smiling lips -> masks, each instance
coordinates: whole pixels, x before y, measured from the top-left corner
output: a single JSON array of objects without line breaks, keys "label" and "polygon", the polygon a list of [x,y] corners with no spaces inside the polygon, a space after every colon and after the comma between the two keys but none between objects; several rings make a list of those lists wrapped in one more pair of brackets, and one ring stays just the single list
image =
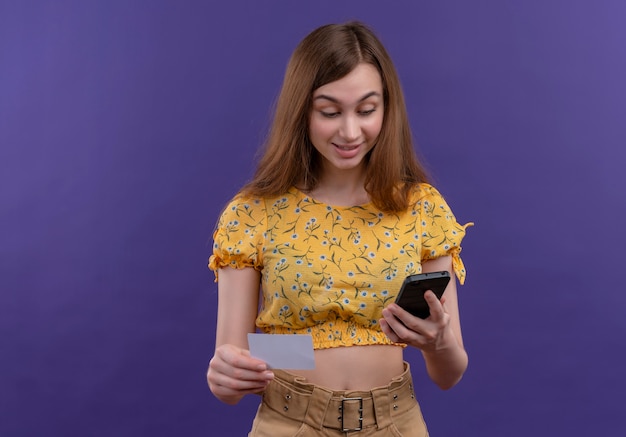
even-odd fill
[{"label": "smiling lips", "polygon": [[353,158],[359,154],[361,144],[351,145],[341,145],[334,143],[333,144],[340,158],[345,159],[349,159]]},{"label": "smiling lips", "polygon": [[348,151],[353,150],[359,147],[360,144],[352,145],[340,145],[333,143],[333,145],[341,150]]}]

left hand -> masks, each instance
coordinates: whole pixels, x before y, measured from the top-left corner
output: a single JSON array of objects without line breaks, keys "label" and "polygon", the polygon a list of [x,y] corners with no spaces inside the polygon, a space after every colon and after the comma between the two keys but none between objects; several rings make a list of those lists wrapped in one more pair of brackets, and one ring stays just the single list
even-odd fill
[{"label": "left hand", "polygon": [[422,319],[412,315],[393,302],[386,307],[382,311],[383,318],[379,321],[382,330],[393,342],[404,343],[415,347],[425,352],[433,352],[446,347],[445,343],[446,334],[450,329],[450,315],[444,310],[445,296],[440,301],[433,292],[429,290],[424,295],[430,309],[430,316],[426,319]]}]

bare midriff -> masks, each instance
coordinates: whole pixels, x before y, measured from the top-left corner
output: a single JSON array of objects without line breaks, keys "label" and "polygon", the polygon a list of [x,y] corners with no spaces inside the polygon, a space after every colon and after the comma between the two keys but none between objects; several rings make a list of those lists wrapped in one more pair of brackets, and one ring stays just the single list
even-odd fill
[{"label": "bare midriff", "polygon": [[394,345],[370,345],[364,346],[338,347],[326,349],[319,349],[315,351],[316,368],[311,370],[290,370],[289,372],[306,378],[307,382],[322,386],[336,391],[345,390],[365,391],[377,387],[388,385],[391,379],[402,374],[404,370],[403,359],[403,347]]}]

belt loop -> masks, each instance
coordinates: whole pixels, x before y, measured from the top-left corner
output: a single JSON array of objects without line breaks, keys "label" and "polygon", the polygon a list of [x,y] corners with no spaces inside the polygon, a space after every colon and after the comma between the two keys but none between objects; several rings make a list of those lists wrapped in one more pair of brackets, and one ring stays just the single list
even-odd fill
[{"label": "belt loop", "polygon": [[372,397],[376,419],[377,429],[384,429],[392,424],[391,415],[391,406],[389,389],[384,389],[372,390]]},{"label": "belt loop", "polygon": [[306,424],[318,430],[322,429],[324,422],[325,415],[329,405],[332,396],[332,392],[323,389],[319,387],[315,386],[311,395],[304,420]]}]

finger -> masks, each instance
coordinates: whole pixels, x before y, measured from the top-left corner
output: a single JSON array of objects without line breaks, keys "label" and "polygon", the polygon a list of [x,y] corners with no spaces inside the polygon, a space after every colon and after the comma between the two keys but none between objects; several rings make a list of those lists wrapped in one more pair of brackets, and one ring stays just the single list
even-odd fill
[{"label": "finger", "polygon": [[417,317],[413,316],[396,305],[393,304],[383,310],[383,314],[384,320],[388,326],[393,332],[395,338],[401,342],[410,344],[421,343],[422,339],[420,323],[424,322]]},{"label": "finger", "polygon": [[395,333],[402,328],[406,329],[403,323],[402,317],[404,317],[402,313],[403,309],[394,304],[391,304],[387,307],[382,310],[383,319],[388,327],[388,328],[395,332]]},{"label": "finger", "polygon": [[444,316],[444,311],[443,306],[441,302],[431,290],[429,290],[423,295],[429,307],[430,311],[430,318],[435,321],[441,320]]},{"label": "finger", "polygon": [[217,354],[210,362],[207,374],[207,379],[212,392],[217,395],[226,397],[239,396],[250,393],[257,393],[265,389],[267,385],[273,378],[273,373],[269,371],[255,371],[244,369],[234,367],[223,361]]},{"label": "finger", "polygon": [[226,373],[221,371],[219,367],[212,367],[208,373],[208,378],[210,382],[216,385],[222,386],[237,390],[242,390],[263,387],[273,378],[270,375],[271,372],[253,373],[245,373],[245,371],[235,370],[236,371]]},{"label": "finger", "polygon": [[240,397],[247,394],[259,393],[265,390],[270,381],[262,382],[243,381],[229,378],[224,375],[214,374],[209,378],[209,387],[214,394],[224,397]]},{"label": "finger", "polygon": [[423,320],[411,314],[396,304],[392,303],[383,310],[383,317],[387,313],[394,317],[386,317],[387,321],[391,324],[392,328],[398,332],[395,328],[402,329],[408,329],[419,333],[425,327]]},{"label": "finger", "polygon": [[274,377],[273,372],[269,371],[265,362],[251,357],[246,353],[242,353],[241,349],[224,348],[216,351],[215,355],[210,362],[209,371],[215,378],[213,382],[221,385],[225,385],[239,389],[245,389],[249,387],[245,384],[240,384],[233,381],[252,383],[254,387],[263,386]]},{"label": "finger", "polygon": [[385,318],[380,318],[379,323],[384,334],[393,342],[400,342],[399,338],[387,322]]},{"label": "finger", "polygon": [[273,379],[274,375],[272,371],[268,370],[261,371],[235,367],[218,360],[211,363],[211,370],[217,375],[223,375],[220,380],[230,379],[255,384],[255,385],[262,384]]},{"label": "finger", "polygon": [[267,370],[267,364],[262,360],[251,356],[248,350],[238,348],[231,347],[220,349],[216,352],[216,356],[218,356],[226,363],[236,368],[258,371],[262,371]]}]

